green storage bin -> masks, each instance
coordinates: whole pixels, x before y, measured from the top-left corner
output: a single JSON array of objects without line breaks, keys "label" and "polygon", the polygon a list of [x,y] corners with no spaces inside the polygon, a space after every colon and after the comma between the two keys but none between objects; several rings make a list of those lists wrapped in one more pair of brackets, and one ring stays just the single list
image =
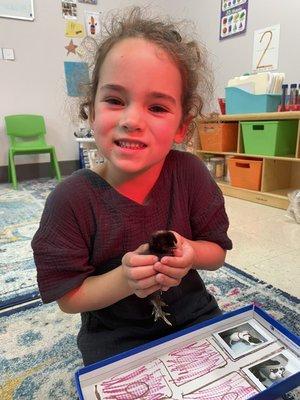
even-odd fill
[{"label": "green storage bin", "polygon": [[288,155],[295,156],[296,142],[297,138],[298,120],[281,120],[279,121],[258,121],[240,122],[241,126],[244,145],[245,154],[275,156],[286,156]]}]

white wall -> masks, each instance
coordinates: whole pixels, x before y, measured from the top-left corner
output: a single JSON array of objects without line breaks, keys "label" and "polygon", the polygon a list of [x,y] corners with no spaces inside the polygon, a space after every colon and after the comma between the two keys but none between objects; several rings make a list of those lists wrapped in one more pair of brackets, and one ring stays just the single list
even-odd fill
[{"label": "white wall", "polygon": [[235,76],[239,76],[247,72],[251,73],[254,30],[261,29],[273,25],[280,24],[280,37],[278,70],[273,72],[284,72],[286,75],[286,83],[300,83],[300,52],[299,48],[300,28],[300,0],[248,0],[248,16],[247,29],[246,33],[234,36],[225,40],[219,41],[219,31],[220,9],[221,0],[177,0],[176,4],[179,5],[171,12],[178,17],[183,16],[194,21],[196,25],[200,37],[207,47],[210,53],[214,69],[216,89],[215,94],[215,98],[224,96],[224,88],[229,79]]},{"label": "white wall", "polygon": [[[78,148],[73,133],[77,126],[71,122],[70,105],[75,104],[65,93],[64,61],[81,61],[78,55],[71,54],[67,55],[67,50],[63,47],[69,44],[70,38],[64,37],[65,25],[66,21],[62,16],[60,0],[34,0],[35,19],[33,22],[21,20],[0,18],[0,47],[13,48],[15,52],[15,61],[0,61],[0,166],[7,165],[7,158],[8,140],[5,133],[3,116],[11,114],[21,114],[25,113],[40,114],[45,117],[47,132],[47,142],[56,145],[57,156],[60,161],[78,159]],[[145,1],[115,0],[98,0],[98,6],[78,3],[78,22],[84,23],[84,10],[107,12],[111,9],[133,5],[144,5]],[[22,164],[40,162],[45,162],[49,159],[46,155],[16,156],[16,164]],[[154,6],[160,9],[167,1],[162,0],[154,2]],[[79,46],[81,39],[74,38],[73,42]]]},{"label": "white wall", "polygon": [[[76,128],[70,119],[69,107],[70,102],[65,93],[64,61],[80,61],[79,57],[71,54],[67,57],[65,47],[71,39],[64,37],[65,21],[61,16],[61,0],[35,0],[35,18],[34,22],[0,18],[0,47],[14,48],[16,61],[0,61],[0,166],[7,165],[7,153],[8,143],[4,130],[3,115],[22,113],[44,114],[48,133],[47,138],[48,142],[56,145],[59,160],[77,160],[78,152],[73,133]],[[287,82],[300,82],[299,72],[300,68],[299,36],[300,16],[300,0],[249,0],[247,33],[219,42],[220,0],[157,0],[154,4],[154,8],[162,13],[168,12],[175,17],[192,19],[195,23],[200,37],[210,51],[216,79],[216,96],[223,96],[226,83],[231,77],[243,74],[251,69],[252,59],[253,35],[254,30],[281,23],[281,30],[278,71],[285,72]],[[149,2],[126,0],[98,0],[98,6],[87,5],[78,3],[79,22],[84,22],[83,15],[85,10],[98,10],[106,12],[110,9],[132,5],[144,5]],[[17,157],[17,164],[47,161],[46,156]],[[80,45],[80,39],[72,39],[76,45]]]}]

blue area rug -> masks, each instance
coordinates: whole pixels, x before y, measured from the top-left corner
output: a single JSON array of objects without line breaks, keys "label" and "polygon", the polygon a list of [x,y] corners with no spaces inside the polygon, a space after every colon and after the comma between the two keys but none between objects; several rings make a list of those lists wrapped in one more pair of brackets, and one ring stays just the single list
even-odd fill
[{"label": "blue area rug", "polygon": [[51,399],[55,400],[62,399],[67,400],[76,399],[74,378],[74,372],[83,365],[76,344],[76,334],[79,329],[80,319],[79,315],[68,315],[61,312],[56,304],[42,305],[40,301],[36,300],[30,304],[16,310],[2,311],[0,318],[0,335],[3,348],[0,359],[0,400]]},{"label": "blue area rug", "polygon": [[37,181],[27,181],[21,184],[18,191],[11,189],[10,185],[6,184],[0,184],[0,285],[1,289],[0,304],[0,309],[9,306],[27,301],[38,296],[36,281],[36,270],[34,265],[30,243],[34,233],[37,229],[46,198],[57,182],[52,179],[41,179]]},{"label": "blue area rug", "polygon": [[[1,344],[0,367],[0,400],[72,400],[77,398],[74,381],[74,372],[83,365],[76,343],[76,338],[80,323],[80,315],[70,315],[62,313],[56,304],[43,305],[39,299],[36,283],[36,274],[30,246],[30,240],[37,227],[45,199],[56,184],[55,180],[41,180],[22,183],[19,191],[12,191],[8,185],[0,185],[0,278],[1,292],[0,301],[3,309],[0,313],[0,338]],[[300,333],[299,316],[299,300],[254,278],[229,264],[217,271],[209,272],[201,271],[200,273],[210,291],[217,299],[222,311],[230,311],[253,302],[257,303],[274,317],[296,334]],[[285,399],[300,399],[299,393],[295,391],[285,396]]]},{"label": "blue area rug", "polygon": [[[18,309],[11,309],[3,310],[0,314],[0,336],[1,344],[5,343],[4,350],[0,358],[0,400],[40,399],[67,400],[77,399],[74,382],[74,372],[82,366],[82,361],[76,345],[76,337],[80,324],[80,319],[78,315],[70,315],[62,313],[56,304],[42,305],[38,299]],[[299,316],[297,312],[299,307],[299,300],[291,297],[283,292],[253,278],[230,266],[225,266],[219,270],[211,273],[206,272],[201,274],[209,289],[216,297],[221,307],[226,311],[230,311],[254,301],[258,303],[267,311],[294,332],[299,332]],[[285,395],[285,399],[299,399],[299,396],[295,390],[292,394]]]}]

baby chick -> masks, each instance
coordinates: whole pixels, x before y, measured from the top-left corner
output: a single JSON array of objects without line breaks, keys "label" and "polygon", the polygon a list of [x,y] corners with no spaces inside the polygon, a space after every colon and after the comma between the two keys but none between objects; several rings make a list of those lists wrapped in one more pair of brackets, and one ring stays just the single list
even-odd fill
[{"label": "baby chick", "polygon": [[[156,232],[152,234],[149,243],[149,253],[157,256],[160,261],[163,256],[173,256],[176,246],[177,240],[175,236],[171,231],[166,231],[162,230]],[[160,318],[167,324],[171,326],[171,322],[167,319],[167,315],[171,314],[164,312],[162,308],[168,305],[161,299],[162,291],[157,291],[149,296],[151,302],[153,306],[153,310],[152,314],[154,315],[154,321],[156,321]]]}]

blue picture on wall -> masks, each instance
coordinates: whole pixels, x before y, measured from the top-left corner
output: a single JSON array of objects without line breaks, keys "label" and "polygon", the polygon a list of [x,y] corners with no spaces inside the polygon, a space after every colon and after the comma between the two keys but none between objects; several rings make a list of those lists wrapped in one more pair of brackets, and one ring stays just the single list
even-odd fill
[{"label": "blue picture on wall", "polygon": [[64,66],[66,82],[67,92],[68,96],[75,97],[80,97],[85,95],[87,86],[89,82],[89,75],[88,64],[83,62],[64,62]]}]

